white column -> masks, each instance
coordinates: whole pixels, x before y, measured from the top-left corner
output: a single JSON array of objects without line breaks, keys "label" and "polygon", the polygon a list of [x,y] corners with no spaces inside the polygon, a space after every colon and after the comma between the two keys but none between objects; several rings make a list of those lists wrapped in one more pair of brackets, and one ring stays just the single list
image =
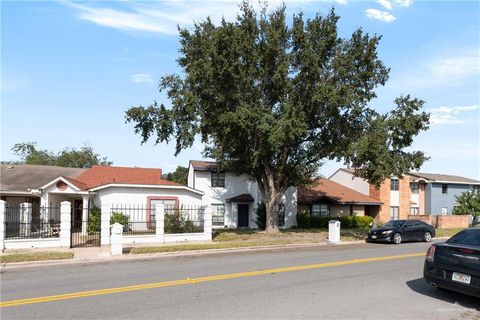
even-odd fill
[{"label": "white column", "polygon": [[123,250],[123,227],[120,223],[116,223],[112,225],[111,230],[111,255],[121,255]]},{"label": "white column", "polygon": [[83,199],[82,208],[82,234],[85,235],[87,234],[87,228],[88,214],[88,210],[89,196],[87,195],[82,195],[82,201]]},{"label": "white column", "polygon": [[0,251],[3,251],[5,248],[4,243],[6,228],[5,224],[6,218],[6,201],[2,200],[0,200]]},{"label": "white column", "polygon": [[204,218],[203,216],[204,222],[204,234],[210,239],[208,240],[212,240],[212,207],[210,206],[205,206],[204,209]]},{"label": "white column", "polygon": [[61,201],[60,214],[60,237],[61,247],[65,247],[69,248],[71,244],[71,203],[68,201],[63,201],[62,203]]},{"label": "white column", "polygon": [[155,213],[156,233],[157,241],[164,243],[164,215],[165,211],[164,208],[164,204],[155,204]]},{"label": "white column", "polygon": [[22,229],[20,234],[26,235],[24,236],[29,237],[31,233],[32,210],[32,204],[30,203],[26,203],[26,202],[21,204],[21,213],[22,217],[21,219],[22,223],[20,228]]},{"label": "white column", "polygon": [[110,224],[111,210],[111,206],[107,204],[102,204],[101,209],[101,246],[110,245]]}]

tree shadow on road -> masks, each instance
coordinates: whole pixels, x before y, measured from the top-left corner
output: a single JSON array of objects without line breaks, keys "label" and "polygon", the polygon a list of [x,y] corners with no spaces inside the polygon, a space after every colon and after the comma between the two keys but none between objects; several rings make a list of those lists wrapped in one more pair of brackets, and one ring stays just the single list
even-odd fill
[{"label": "tree shadow on road", "polygon": [[418,278],[418,279],[407,281],[406,284],[410,289],[420,294],[427,296],[463,307],[470,308],[480,311],[480,301],[476,298],[471,296],[465,295],[458,293],[436,288],[429,284],[424,281],[423,278]]}]

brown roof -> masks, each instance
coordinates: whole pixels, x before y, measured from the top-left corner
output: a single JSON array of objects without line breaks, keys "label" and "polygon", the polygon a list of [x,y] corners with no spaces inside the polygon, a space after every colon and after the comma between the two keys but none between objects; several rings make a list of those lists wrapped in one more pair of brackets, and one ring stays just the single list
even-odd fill
[{"label": "brown roof", "polygon": [[61,176],[65,178],[74,178],[88,169],[72,168],[53,166],[40,165],[6,164],[1,164],[0,169],[0,191],[8,192],[29,193],[31,189],[35,189]]},{"label": "brown roof", "polygon": [[103,185],[115,183],[118,184],[134,184],[157,185],[163,185],[180,186],[180,184],[174,182],[161,179],[162,169],[147,168],[127,167],[103,166],[93,166],[93,167],[85,171],[77,177],[75,177],[75,180],[85,185],[84,188],[89,189]]},{"label": "brown roof", "polygon": [[205,161],[191,160],[190,162],[194,169],[196,170],[200,170],[209,171],[216,170],[219,168],[219,164],[217,162],[211,161]]},{"label": "brown roof", "polygon": [[254,202],[254,198],[249,194],[242,194],[240,195],[239,195],[226,199],[226,202]]},{"label": "brown roof", "polygon": [[328,179],[317,179],[315,185],[307,187],[299,187],[298,192],[298,202],[302,204],[310,204],[323,201],[327,201],[340,204],[376,205],[383,204],[375,199]]},{"label": "brown roof", "polygon": [[473,179],[467,178],[460,176],[453,175],[439,174],[426,173],[416,172],[410,172],[409,174],[416,177],[423,178],[430,181],[431,182],[448,182],[460,184],[462,183],[469,184],[480,184],[480,181]]}]

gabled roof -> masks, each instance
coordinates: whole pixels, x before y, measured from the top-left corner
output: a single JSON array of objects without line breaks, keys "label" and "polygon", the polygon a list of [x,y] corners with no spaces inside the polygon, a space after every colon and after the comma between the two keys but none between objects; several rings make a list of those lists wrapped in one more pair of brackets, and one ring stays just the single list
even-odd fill
[{"label": "gabled roof", "polygon": [[383,203],[375,199],[328,179],[317,179],[315,184],[313,186],[305,187],[298,187],[298,203],[303,204],[311,204],[326,201],[339,204],[366,205],[379,205]]},{"label": "gabled roof", "polygon": [[8,164],[0,164],[0,192],[15,192],[29,194],[31,189],[35,189],[61,176],[67,179],[74,178],[87,170],[87,169],[40,165]]},{"label": "gabled roof", "polygon": [[174,182],[165,180],[161,178],[162,173],[161,169],[148,168],[128,167],[102,166],[93,166],[93,167],[85,171],[74,179],[77,181],[85,185],[85,188],[89,189],[100,186],[110,184],[127,184],[150,185],[181,186],[183,185]]},{"label": "gabled roof", "polygon": [[464,177],[455,175],[439,174],[428,173],[416,172],[410,172],[409,174],[416,177],[425,179],[429,182],[449,183],[460,184],[480,184],[480,181],[477,180]]},{"label": "gabled roof", "polygon": [[218,170],[219,166],[220,165],[216,162],[212,161],[204,161],[194,160],[190,160],[190,163],[194,169],[194,170],[203,171],[213,171]]}]

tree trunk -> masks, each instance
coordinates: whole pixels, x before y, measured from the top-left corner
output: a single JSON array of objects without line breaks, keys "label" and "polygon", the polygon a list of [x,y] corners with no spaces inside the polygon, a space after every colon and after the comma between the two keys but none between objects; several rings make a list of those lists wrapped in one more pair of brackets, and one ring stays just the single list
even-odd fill
[{"label": "tree trunk", "polygon": [[279,205],[280,195],[276,190],[270,190],[270,192],[266,193],[265,201],[266,211],[266,233],[274,233],[279,232],[278,221],[278,209]]}]

